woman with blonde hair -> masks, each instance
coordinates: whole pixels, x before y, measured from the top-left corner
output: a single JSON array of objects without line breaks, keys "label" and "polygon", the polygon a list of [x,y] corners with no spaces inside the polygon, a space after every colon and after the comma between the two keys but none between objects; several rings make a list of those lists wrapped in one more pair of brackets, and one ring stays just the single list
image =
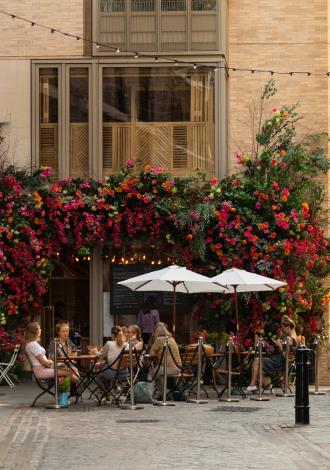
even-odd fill
[{"label": "woman with blonde hair", "polygon": [[[182,364],[177,343],[163,322],[158,322],[153,333],[153,343],[150,349],[150,356],[155,358],[157,364],[159,364],[163,352],[165,337],[168,337],[168,344],[169,350],[167,356],[163,358],[162,365],[160,365],[158,373],[153,382],[149,383],[152,395],[154,391],[154,382],[156,383],[157,388],[159,395],[159,399],[163,399],[164,371],[164,360],[166,360],[167,366],[167,377],[176,376],[180,371],[179,367],[183,366]],[[148,376],[148,380],[151,380],[154,376],[154,371],[150,369]]]},{"label": "woman with blonde hair", "polygon": [[[41,330],[40,326],[38,322],[34,322],[27,325],[24,336],[25,340],[25,351],[30,363],[34,374],[37,379],[45,380],[54,378],[55,374],[54,367],[54,362],[46,357],[46,350],[37,342],[40,340]],[[77,384],[79,381],[79,377],[72,372],[67,370],[58,369],[58,377],[70,377],[72,382]]]},{"label": "woman with blonde hair", "polygon": [[137,325],[130,325],[127,330],[127,336],[128,340],[132,338],[134,339],[134,346],[136,351],[142,351],[144,343],[143,345],[143,343],[141,335],[141,330],[139,326]]},{"label": "woman with blonde hair", "polygon": [[[96,352],[96,356],[105,359],[106,362],[103,367],[101,373],[103,378],[110,380],[117,377],[128,376],[128,369],[126,368],[118,370],[121,362],[119,358],[123,350],[127,349],[127,343],[125,335],[121,327],[119,326],[114,326],[111,330],[111,335],[112,339],[105,344],[101,352]],[[96,351],[91,350],[92,353]]]}]

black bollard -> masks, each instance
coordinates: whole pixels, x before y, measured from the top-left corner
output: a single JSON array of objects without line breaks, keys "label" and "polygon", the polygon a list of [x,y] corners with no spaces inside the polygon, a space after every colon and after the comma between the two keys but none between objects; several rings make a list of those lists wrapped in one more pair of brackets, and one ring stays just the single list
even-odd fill
[{"label": "black bollard", "polygon": [[300,345],[296,352],[296,383],[295,406],[295,424],[310,424],[309,411],[309,381],[310,349]]}]

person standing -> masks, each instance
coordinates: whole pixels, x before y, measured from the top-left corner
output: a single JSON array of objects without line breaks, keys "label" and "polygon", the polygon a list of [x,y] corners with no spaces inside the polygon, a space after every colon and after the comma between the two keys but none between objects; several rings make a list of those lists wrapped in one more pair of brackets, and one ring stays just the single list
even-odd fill
[{"label": "person standing", "polygon": [[153,296],[149,296],[146,300],[144,307],[138,314],[138,325],[141,329],[142,337],[144,344],[148,345],[155,328],[157,324],[160,321],[159,312],[155,307],[155,300]]}]

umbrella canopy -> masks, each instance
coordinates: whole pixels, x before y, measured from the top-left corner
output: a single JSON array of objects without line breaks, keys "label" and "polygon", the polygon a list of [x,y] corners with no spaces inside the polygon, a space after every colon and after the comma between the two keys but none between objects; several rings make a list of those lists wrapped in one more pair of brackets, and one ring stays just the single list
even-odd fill
[{"label": "umbrella canopy", "polygon": [[243,270],[235,268],[231,268],[210,279],[214,282],[221,285],[226,288],[226,293],[242,292],[265,291],[270,291],[286,285],[285,282],[280,281]]},{"label": "umbrella canopy", "polygon": [[242,292],[269,291],[275,290],[280,287],[285,286],[285,282],[280,281],[243,270],[235,268],[231,268],[210,279],[217,284],[226,288],[225,293],[234,293],[237,333],[239,333],[239,321],[238,310],[237,293]]},{"label": "umbrella canopy", "polygon": [[172,265],[160,270],[154,271],[122,281],[118,282],[118,284],[123,285],[134,291],[173,291],[173,333],[175,333],[176,319],[176,292],[185,293],[216,292],[225,292],[226,288],[215,283],[214,283],[207,277],[176,265]]}]

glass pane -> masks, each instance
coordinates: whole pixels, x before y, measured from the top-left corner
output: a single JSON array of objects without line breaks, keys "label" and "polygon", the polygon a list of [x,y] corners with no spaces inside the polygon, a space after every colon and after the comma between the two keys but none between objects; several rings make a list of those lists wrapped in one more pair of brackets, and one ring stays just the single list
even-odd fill
[{"label": "glass pane", "polygon": [[165,167],[176,174],[185,173],[196,168],[212,173],[214,166],[214,85],[212,80],[213,72],[206,68],[202,71],[174,67],[134,68],[112,68],[108,67],[103,69],[103,170],[105,175],[110,171],[116,171],[131,158],[135,159],[139,168],[148,163]]},{"label": "glass pane", "polygon": [[186,0],[161,0],[161,10],[164,11],[185,11],[186,9]]},{"label": "glass pane", "polygon": [[174,76],[159,77],[156,81],[153,76],[142,77],[139,84],[139,88],[136,91],[136,116],[138,121],[149,122],[165,122],[170,121],[174,122],[181,121],[190,121],[190,81],[186,78]]},{"label": "glass pane", "polygon": [[125,10],[125,0],[101,0],[100,8],[101,12],[124,12]]},{"label": "glass pane", "polygon": [[195,11],[215,11],[216,9],[216,0],[192,0],[192,10]]},{"label": "glass pane", "polygon": [[58,173],[58,99],[59,95],[58,82],[58,68],[41,68],[39,75],[39,164],[42,166],[48,166],[52,168],[55,177]]},{"label": "glass pane", "polygon": [[70,154],[70,176],[75,177],[80,177],[88,175],[89,163],[88,155],[89,157],[89,114],[88,110],[89,106],[89,96],[88,91],[89,85],[88,68],[71,68],[70,71]]},{"label": "glass pane", "polygon": [[131,11],[136,12],[144,12],[155,11],[155,0],[131,0]]}]

